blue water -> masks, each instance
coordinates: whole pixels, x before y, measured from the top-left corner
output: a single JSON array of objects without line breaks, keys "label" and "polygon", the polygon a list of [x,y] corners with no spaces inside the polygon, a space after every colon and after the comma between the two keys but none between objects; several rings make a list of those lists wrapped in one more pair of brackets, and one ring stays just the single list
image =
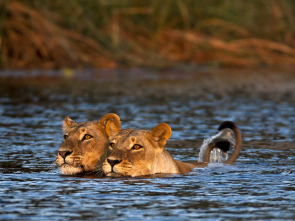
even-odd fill
[{"label": "blue water", "polygon": [[[154,74],[137,76],[132,71],[130,76],[118,73],[109,78],[104,74],[83,80],[76,78],[69,80],[57,77],[25,80],[27,78],[1,79],[0,120],[0,220],[160,220],[295,220],[295,110],[293,90],[288,79],[285,89],[278,90],[278,85],[267,78],[260,82],[258,87],[252,87],[252,82],[245,80],[237,84],[217,87],[209,82],[219,80],[218,76],[207,79],[205,74],[201,73],[200,79],[188,74],[178,78],[171,73],[170,77]],[[62,140],[61,124],[64,117],[68,115],[77,121],[97,120],[108,112],[117,113],[121,118],[123,128],[139,128],[150,129],[162,122],[167,122],[172,128],[172,138],[168,141],[166,149],[178,160],[189,161],[197,159],[202,140],[215,133],[220,122],[224,120],[234,120],[243,132],[244,144],[240,156],[234,166],[210,164],[208,168],[197,169],[185,175],[173,175],[165,177],[119,178],[108,178],[64,176],[60,174],[55,162],[55,154]]]}]

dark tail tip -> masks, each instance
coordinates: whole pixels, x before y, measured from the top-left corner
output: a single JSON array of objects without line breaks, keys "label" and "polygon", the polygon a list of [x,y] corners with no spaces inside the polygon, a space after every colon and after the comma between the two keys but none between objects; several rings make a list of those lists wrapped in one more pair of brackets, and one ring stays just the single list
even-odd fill
[{"label": "dark tail tip", "polygon": [[226,140],[222,141],[215,142],[217,143],[215,144],[217,148],[218,148],[225,152],[229,151],[230,147],[230,142]]},{"label": "dark tail tip", "polygon": [[229,128],[233,130],[236,128],[235,122],[234,124],[232,121],[225,121],[219,126],[218,131],[219,131],[226,128]]}]

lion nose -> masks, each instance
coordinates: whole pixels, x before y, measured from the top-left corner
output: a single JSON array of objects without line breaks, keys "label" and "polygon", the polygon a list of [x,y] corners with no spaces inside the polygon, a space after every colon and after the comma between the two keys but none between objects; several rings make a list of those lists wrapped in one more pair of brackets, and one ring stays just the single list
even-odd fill
[{"label": "lion nose", "polygon": [[73,151],[58,151],[58,154],[64,159],[68,156],[72,154]]},{"label": "lion nose", "polygon": [[122,160],[114,159],[116,160],[108,159],[107,158],[108,163],[112,166],[110,167],[114,167],[117,163],[118,164],[122,162]]}]

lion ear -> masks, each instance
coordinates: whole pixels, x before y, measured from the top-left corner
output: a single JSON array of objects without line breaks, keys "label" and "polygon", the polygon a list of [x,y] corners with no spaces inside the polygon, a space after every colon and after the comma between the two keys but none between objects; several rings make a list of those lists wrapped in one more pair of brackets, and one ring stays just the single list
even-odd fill
[{"label": "lion ear", "polygon": [[70,118],[71,117],[66,116],[63,122],[63,131],[67,131],[70,127],[76,124],[76,122]]},{"label": "lion ear", "polygon": [[109,113],[109,114],[104,115],[99,122],[99,123],[106,132],[109,137],[118,134],[121,129],[121,125],[119,116],[113,113]]},{"label": "lion ear", "polygon": [[164,147],[166,144],[167,140],[171,137],[171,132],[172,134],[171,128],[168,124],[164,123],[161,123],[153,129],[150,133],[153,138],[158,142],[160,147]]}]

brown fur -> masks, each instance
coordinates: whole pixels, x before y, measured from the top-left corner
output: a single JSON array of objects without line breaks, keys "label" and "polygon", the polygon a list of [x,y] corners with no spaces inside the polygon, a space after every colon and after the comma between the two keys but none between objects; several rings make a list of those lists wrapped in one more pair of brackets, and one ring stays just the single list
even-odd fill
[{"label": "brown fur", "polygon": [[[106,176],[139,176],[157,174],[167,174],[171,173],[178,174],[183,174],[191,171],[197,167],[206,167],[210,161],[210,154],[213,149],[219,146],[215,143],[210,144],[206,149],[204,155],[205,162],[188,163],[175,160],[164,148],[168,139],[171,137],[171,129],[169,125],[165,123],[162,123],[155,127],[152,131],[128,129],[124,130],[121,130],[120,124],[113,119],[106,124],[106,131],[110,139],[110,144],[107,156],[103,164],[103,170]],[[236,146],[234,151],[224,163],[233,164],[238,157],[242,144],[242,140],[241,133],[235,124],[229,121],[225,121],[218,129],[221,130],[228,127],[234,131],[236,139]],[[139,145],[139,150],[134,148]]]},{"label": "brown fur", "polygon": [[[107,126],[106,130],[110,138],[110,142],[113,143],[109,149],[107,158],[103,164],[103,171],[108,176],[137,176],[168,173],[183,174],[192,171],[193,168],[198,167],[203,167],[207,166],[207,163],[187,163],[175,160],[164,148],[167,141],[171,135],[171,129],[169,125],[165,123],[162,123],[155,127],[151,132],[143,130],[138,130],[130,129],[122,130],[110,121]],[[133,149],[133,148],[136,143],[143,147],[137,150]],[[108,126],[112,127],[112,130],[108,130]]]},{"label": "brown fur", "polygon": [[[104,116],[98,121],[89,121],[77,123],[68,117],[66,117],[63,123],[64,136],[65,138],[59,149],[56,157],[56,161],[60,168],[62,173],[66,175],[80,174],[84,174],[93,172],[95,168],[101,168],[102,164],[106,157],[106,148],[109,143],[108,135],[105,131],[106,126],[109,121],[115,120],[118,126],[120,126],[120,118],[115,114],[109,113]],[[84,139],[86,134],[89,139]]]},{"label": "brown fur", "polygon": [[[242,147],[242,136],[240,131],[236,125],[232,122],[228,121],[225,121],[220,125],[219,130],[221,130],[225,128],[229,128],[234,131],[235,134],[236,144],[235,148],[233,152],[229,157],[224,163],[228,164],[232,164],[235,162],[239,155],[240,151]],[[213,143],[209,145],[204,152],[204,162],[210,162],[210,155],[211,151],[215,148],[217,148],[216,143]]]}]

